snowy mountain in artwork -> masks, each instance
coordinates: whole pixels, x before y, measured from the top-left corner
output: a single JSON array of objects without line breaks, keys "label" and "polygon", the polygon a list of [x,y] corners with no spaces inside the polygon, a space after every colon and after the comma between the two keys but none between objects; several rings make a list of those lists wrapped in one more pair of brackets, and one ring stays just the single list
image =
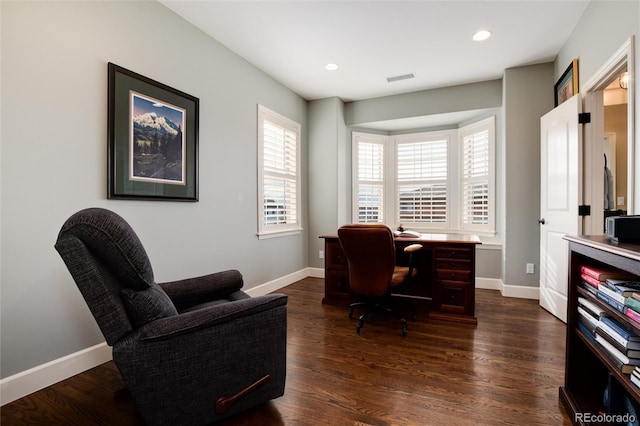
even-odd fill
[{"label": "snowy mountain in artwork", "polygon": [[133,117],[134,126],[145,132],[151,130],[155,130],[162,134],[169,134],[174,135],[178,134],[179,126],[166,117],[159,116],[154,112],[150,112]]}]

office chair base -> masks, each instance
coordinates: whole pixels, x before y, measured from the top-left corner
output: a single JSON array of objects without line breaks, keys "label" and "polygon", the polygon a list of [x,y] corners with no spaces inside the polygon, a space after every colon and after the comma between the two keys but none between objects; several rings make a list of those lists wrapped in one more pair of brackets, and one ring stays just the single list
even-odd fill
[{"label": "office chair base", "polygon": [[[399,316],[401,323],[401,330],[402,336],[406,336],[408,332],[407,322],[403,315],[390,307],[386,305],[378,303],[372,305],[371,303],[363,302],[358,302],[350,304],[349,315],[349,319],[352,319],[353,315],[353,311],[356,306],[368,306],[369,308],[364,313],[360,315],[357,327],[356,328],[357,333],[360,334],[364,326],[364,320],[368,317],[370,313],[376,310],[383,310],[389,313]],[[416,322],[415,310],[412,305],[411,310],[411,315],[412,321]]]}]

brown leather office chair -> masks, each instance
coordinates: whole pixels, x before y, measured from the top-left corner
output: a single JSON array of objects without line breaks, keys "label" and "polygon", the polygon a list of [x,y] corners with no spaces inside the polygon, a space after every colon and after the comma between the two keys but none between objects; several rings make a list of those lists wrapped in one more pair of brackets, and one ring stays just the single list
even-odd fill
[{"label": "brown leather office chair", "polygon": [[[365,320],[372,311],[381,310],[397,314],[400,318],[403,336],[407,335],[407,321],[400,311],[394,309],[391,293],[393,288],[405,282],[416,274],[412,261],[408,267],[396,265],[396,251],[393,232],[388,226],[381,224],[351,224],[339,227],[338,234],[340,243],[347,258],[349,273],[350,290],[357,301],[350,305],[349,318],[352,318],[354,308],[358,306],[366,306],[367,310],[360,316],[356,331],[360,334]],[[419,244],[413,244],[405,248],[405,252],[410,253],[410,257],[423,247]],[[412,309],[412,319],[415,320],[415,314]]]}]

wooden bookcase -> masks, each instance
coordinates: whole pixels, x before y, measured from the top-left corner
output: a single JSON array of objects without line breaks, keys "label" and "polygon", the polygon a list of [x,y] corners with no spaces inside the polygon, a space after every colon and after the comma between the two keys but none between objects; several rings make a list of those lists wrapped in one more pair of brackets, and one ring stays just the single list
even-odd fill
[{"label": "wooden bookcase", "polygon": [[578,297],[583,297],[606,310],[609,316],[618,320],[640,335],[640,325],[598,299],[581,285],[581,266],[585,265],[618,269],[640,276],[640,245],[616,243],[604,236],[584,237],[572,237],[568,236],[564,238],[569,241],[569,285],[566,346],[565,379],[564,386],[560,386],[559,393],[572,421],[576,424],[589,424],[579,420],[585,418],[584,412],[593,415],[606,411],[602,396],[611,376],[636,402],[640,402],[640,389],[630,381],[629,374],[622,373],[609,359],[598,343],[594,343],[578,329],[578,314],[577,309]]}]

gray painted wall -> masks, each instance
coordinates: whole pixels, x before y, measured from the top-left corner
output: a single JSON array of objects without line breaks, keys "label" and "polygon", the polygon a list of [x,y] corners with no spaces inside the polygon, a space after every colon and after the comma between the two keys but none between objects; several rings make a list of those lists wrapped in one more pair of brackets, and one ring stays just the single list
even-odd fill
[{"label": "gray painted wall", "polygon": [[324,250],[324,241],[318,237],[327,234],[334,234],[339,226],[347,222],[345,205],[350,197],[350,189],[346,176],[346,133],[344,121],[344,106],[341,100],[337,98],[329,98],[310,102],[308,106],[309,140],[309,209],[310,213],[309,234],[309,267],[324,268],[324,260],[319,258],[319,250]]},{"label": "gray painted wall", "polygon": [[[103,338],[53,245],[64,219],[79,209],[92,206],[109,208],[124,216],[132,225],[147,248],[158,281],[174,280],[234,267],[244,272],[246,289],[308,267],[307,232],[297,236],[257,240],[256,108],[259,103],[303,124],[302,170],[307,170],[306,101],[188,23],[157,2],[0,2],[2,51],[1,196],[1,374],[3,378],[102,342]],[[200,98],[200,201],[196,203],[124,201],[106,200],[107,130],[107,65],[109,61]],[[303,189],[308,183],[303,173]],[[304,190],[303,206],[308,203]]]},{"label": "gray painted wall", "polygon": [[[635,45],[635,130],[635,165],[640,164],[640,149],[637,144],[640,139],[640,110],[638,102],[640,101],[640,85],[637,80],[640,73],[640,1],[591,1],[578,24],[556,58],[554,71],[556,81],[575,57],[579,60],[579,80],[580,92],[584,92],[585,85],[590,83],[594,76],[614,54],[630,37],[634,37]],[[640,175],[636,166],[635,183],[635,208],[634,215],[640,213]]]},{"label": "gray painted wall", "polygon": [[445,113],[483,109],[501,106],[501,80],[483,82],[447,87],[357,101],[347,103],[345,109],[345,116],[347,125],[358,126],[366,123],[412,117],[417,117]]},{"label": "gray painted wall", "polygon": [[553,108],[553,63],[517,68],[505,70],[503,81],[504,87],[504,133],[505,137],[504,154],[505,174],[503,194],[505,199],[503,254],[503,281],[505,285],[539,286],[539,267],[535,267],[535,274],[525,274],[525,263],[532,263],[539,266],[539,227],[538,222],[540,210],[540,117]]}]

